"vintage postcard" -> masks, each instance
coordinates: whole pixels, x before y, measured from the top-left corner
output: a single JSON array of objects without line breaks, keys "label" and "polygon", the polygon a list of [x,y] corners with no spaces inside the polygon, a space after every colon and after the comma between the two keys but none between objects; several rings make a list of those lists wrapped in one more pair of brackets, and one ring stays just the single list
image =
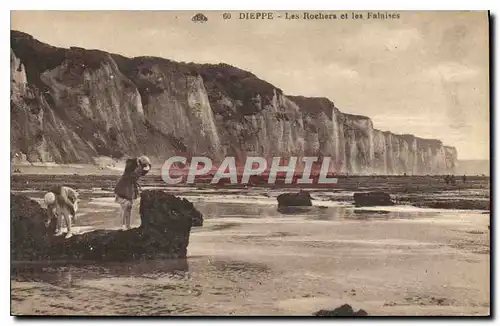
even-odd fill
[{"label": "vintage postcard", "polygon": [[11,95],[11,314],[49,316],[348,316],[368,318],[372,316],[490,316],[490,15],[483,11],[12,11],[10,39]]}]

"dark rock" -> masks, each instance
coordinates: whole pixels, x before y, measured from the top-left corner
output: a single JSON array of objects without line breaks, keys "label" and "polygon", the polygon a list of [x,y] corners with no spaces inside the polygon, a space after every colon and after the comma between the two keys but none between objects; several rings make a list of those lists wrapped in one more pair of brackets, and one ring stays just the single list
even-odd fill
[{"label": "dark rock", "polygon": [[312,206],[311,197],[309,192],[305,191],[301,191],[297,193],[287,193],[281,194],[277,197],[278,205],[279,207],[288,206]]},{"label": "dark rock", "polygon": [[30,256],[35,255],[39,246],[49,246],[51,236],[55,231],[56,222],[54,218],[49,227],[46,227],[44,222],[47,217],[47,211],[40,206],[36,201],[32,200],[25,196],[15,195],[11,193],[11,254],[13,258],[22,256],[25,253]]},{"label": "dark rock", "polygon": [[195,205],[186,199],[184,197],[182,200],[184,204],[184,208],[186,209],[190,209],[191,210],[192,222],[192,226],[195,227],[199,227],[203,226],[203,214],[197,210],[194,206]]},{"label": "dark rock", "polygon": [[419,207],[433,208],[442,209],[452,209],[475,210],[490,210],[491,206],[490,201],[477,200],[469,199],[464,199],[452,200],[454,199],[426,200],[422,199],[412,203],[412,205]]},{"label": "dark rock", "polygon": [[356,207],[365,206],[391,206],[395,204],[391,199],[390,195],[384,192],[366,192],[364,193],[354,193],[354,203]]},{"label": "dark rock", "polygon": [[53,236],[53,228],[48,230],[44,226],[45,211],[35,202],[23,196],[11,195],[12,206],[11,212],[13,239],[11,243],[12,260],[36,260],[40,259],[53,260],[123,261],[127,260],[164,258],[186,258],[190,232],[193,221],[202,225],[202,215],[187,201],[161,191],[151,191],[147,190],[142,192],[140,205],[141,227],[125,231],[99,230],[78,235],[66,239],[62,236],[57,237]]},{"label": "dark rock", "polygon": [[352,316],[368,316],[368,313],[364,310],[360,309],[356,313],[350,305],[346,304],[343,305],[332,310],[325,310],[323,309],[318,311],[314,313],[314,316],[335,316],[339,317]]},{"label": "dark rock", "polygon": [[368,316],[368,314],[365,310],[362,309],[358,310],[355,314],[355,316]]},{"label": "dark rock", "polygon": [[278,203],[278,212],[285,214],[290,214],[307,212],[312,205],[310,193],[306,191],[301,191],[297,193],[287,193],[281,194],[277,197]]},{"label": "dark rock", "polygon": [[[186,227],[182,224],[188,224],[191,226],[203,226],[203,215],[196,209],[192,203],[185,199],[181,199],[171,194],[161,191],[146,190],[141,193],[141,203],[140,207],[141,223],[141,227],[157,229],[160,227],[168,227],[172,229],[180,227],[184,229]],[[165,219],[165,214],[168,215],[168,219]]]}]

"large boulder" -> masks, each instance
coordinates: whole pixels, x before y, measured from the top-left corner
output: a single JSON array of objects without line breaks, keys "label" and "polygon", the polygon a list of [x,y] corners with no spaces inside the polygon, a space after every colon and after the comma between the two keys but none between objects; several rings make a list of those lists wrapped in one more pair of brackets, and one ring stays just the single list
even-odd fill
[{"label": "large boulder", "polygon": [[31,257],[36,255],[40,246],[46,247],[50,245],[51,235],[55,233],[56,222],[54,218],[47,229],[45,225],[45,221],[48,215],[46,209],[42,208],[36,201],[32,200],[25,196],[16,195],[11,193],[11,254],[13,258],[21,256],[24,254]]},{"label": "large boulder", "polygon": [[141,227],[147,229],[151,228],[157,230],[163,227],[167,227],[171,229],[181,228],[185,228],[184,224],[189,224],[189,226],[203,226],[203,216],[194,206],[191,202],[184,198],[182,199],[166,192],[157,190],[146,190],[141,193],[140,216],[141,214]]},{"label": "large boulder", "polygon": [[171,194],[161,191],[143,191],[141,194],[141,204],[140,208],[141,220],[141,226],[145,228],[156,228],[160,225],[164,225],[166,222],[162,214],[168,213],[170,217],[168,222],[172,222],[175,225],[179,223],[186,223],[189,221],[178,215],[178,212],[184,212],[191,218],[189,222],[193,226],[203,226],[203,216],[194,206],[194,205],[185,198],[181,199]]},{"label": "large boulder", "polygon": [[297,193],[287,193],[281,194],[277,196],[278,206],[278,211],[285,214],[298,213],[306,211],[312,206],[312,203],[310,193],[306,191],[301,191]]},{"label": "large boulder", "polygon": [[365,192],[363,193],[354,193],[354,203],[356,207],[367,206],[391,206],[395,204],[391,199],[390,194],[383,192]]},{"label": "large boulder", "polygon": [[199,221],[202,215],[187,201],[161,191],[142,191],[140,207],[141,227],[125,231],[99,230],[78,235],[66,239],[62,236],[54,237],[52,232],[47,230],[43,224],[45,211],[35,202],[30,200],[23,196],[12,195],[14,203],[29,203],[30,211],[25,210],[17,204],[11,208],[11,218],[14,222],[13,233],[13,240],[11,244],[12,260],[35,260],[39,259],[54,260],[122,261],[140,259],[171,258],[186,258],[190,232],[193,221]]}]

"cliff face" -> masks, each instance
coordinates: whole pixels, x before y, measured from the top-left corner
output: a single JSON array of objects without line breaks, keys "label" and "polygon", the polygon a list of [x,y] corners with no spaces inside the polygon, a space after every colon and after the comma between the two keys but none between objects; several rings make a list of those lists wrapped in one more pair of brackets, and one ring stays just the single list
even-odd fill
[{"label": "cliff face", "polygon": [[21,32],[11,31],[11,143],[12,155],[18,157],[26,155],[28,161],[52,161],[58,163],[91,163],[96,156],[111,156],[117,158],[145,153],[159,163],[174,154],[193,156],[208,156],[219,162],[226,156],[235,156],[241,161],[247,156],[332,156],[332,170],[344,173],[364,174],[369,173],[398,174],[403,173],[420,174],[453,172],[458,154],[454,148],[445,146],[438,140],[421,139],[411,135],[398,135],[374,129],[372,121],[367,117],[342,113],[329,99],[287,96],[279,89],[250,73],[228,65],[201,65],[190,63],[180,63],[153,57],[130,58],[95,50],[56,48],[40,42]]}]

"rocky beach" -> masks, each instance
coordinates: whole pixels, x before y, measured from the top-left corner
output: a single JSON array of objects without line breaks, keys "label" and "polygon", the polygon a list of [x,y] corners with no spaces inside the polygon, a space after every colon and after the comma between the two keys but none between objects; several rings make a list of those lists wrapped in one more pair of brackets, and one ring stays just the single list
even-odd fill
[{"label": "rocky beach", "polygon": [[[396,206],[354,207],[353,191],[361,181],[365,189],[380,189],[375,178],[350,179],[336,189],[309,189],[313,205],[306,211],[290,214],[279,213],[277,196],[289,190],[256,187],[241,189],[200,187],[164,187],[152,176],[145,177],[143,189],[159,189],[188,200],[204,215],[203,227],[192,227],[186,258],[137,260],[126,262],[89,262],[78,260],[12,261],[12,311],[14,315],[225,315],[311,315],[321,310],[330,310],[348,303],[356,311],[362,309],[370,315],[488,315],[490,311],[490,216],[488,210],[424,208],[398,202],[400,189],[424,188],[423,183],[412,177],[394,179],[385,190],[393,194]],[[75,228],[78,235],[102,229],[111,231],[119,229],[118,207],[108,187],[118,176],[98,177],[81,176],[72,179],[83,196]],[[432,199],[442,201],[472,198],[489,202],[489,178],[476,178],[464,187],[451,190],[442,182],[426,186],[427,191],[434,190]],[[13,178],[12,193],[21,194],[41,203],[44,187],[65,177],[60,175],[31,177],[18,175]],[[138,202],[133,209],[133,231],[141,225]],[[420,202],[426,195],[413,194]]]}]

